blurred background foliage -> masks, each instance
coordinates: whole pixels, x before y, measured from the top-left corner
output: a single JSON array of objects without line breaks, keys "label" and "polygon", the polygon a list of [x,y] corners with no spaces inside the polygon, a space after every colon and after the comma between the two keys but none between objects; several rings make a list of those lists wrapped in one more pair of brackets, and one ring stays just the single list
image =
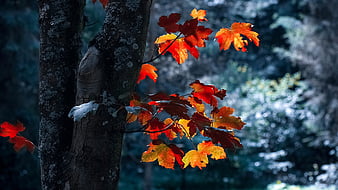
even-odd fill
[{"label": "blurred background foliage", "polygon": [[[149,60],[155,49],[153,41],[165,32],[157,26],[157,18],[175,12],[183,14],[183,19],[189,18],[190,11],[194,8],[207,10],[208,26],[215,31],[222,27],[229,27],[232,22],[250,22],[254,24],[254,30],[260,34],[261,47],[249,46],[247,53],[237,52],[233,49],[221,53],[216,42],[211,39],[201,51],[201,56],[198,61],[190,57],[186,63],[178,66],[168,54],[155,61],[159,76],[156,85],[147,79],[138,86],[137,91],[142,94],[154,93],[159,91],[184,94],[191,91],[188,84],[197,79],[204,83],[211,83],[218,87],[227,89],[227,96],[222,104],[236,108],[235,115],[240,116],[248,125],[238,133],[244,148],[235,152],[228,152],[229,159],[211,162],[206,169],[168,170],[160,167],[155,163],[141,163],[140,158],[149,140],[145,135],[137,133],[127,134],[125,138],[121,174],[120,189],[151,190],[222,189],[267,189],[271,190],[288,189],[336,189],[338,185],[338,112],[338,40],[337,36],[338,26],[338,2],[326,0],[173,0],[154,0],[153,5],[145,60]],[[38,50],[39,46],[38,11],[35,0],[3,0],[0,9],[0,29],[2,37],[0,39],[0,83],[2,91],[0,95],[0,121],[23,122],[28,129],[23,134],[37,144],[39,119],[38,114]],[[24,151],[16,154],[5,138],[0,138],[0,189],[39,189],[39,161],[37,151],[32,155]],[[88,1],[86,8],[87,21],[83,38],[85,51],[87,44],[100,28],[104,14],[102,6]]]}]

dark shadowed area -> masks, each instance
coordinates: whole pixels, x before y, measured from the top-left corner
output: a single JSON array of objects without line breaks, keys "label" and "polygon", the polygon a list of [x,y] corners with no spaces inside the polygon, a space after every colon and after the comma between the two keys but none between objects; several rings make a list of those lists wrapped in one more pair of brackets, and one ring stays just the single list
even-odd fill
[{"label": "dark shadowed area", "polygon": [[[190,92],[189,84],[197,79],[206,84],[211,84],[227,90],[227,96],[220,104],[235,108],[235,115],[241,117],[246,124],[245,128],[237,133],[244,148],[233,152],[227,152],[228,159],[215,161],[211,160],[206,169],[190,168],[182,170],[178,167],[173,170],[163,168],[156,163],[141,163],[141,157],[151,139],[141,133],[128,133],[124,137],[119,189],[134,190],[171,190],[206,189],[223,190],[228,189],[271,190],[294,189],[308,190],[323,189],[333,190],[338,188],[338,40],[338,2],[326,0],[215,0],[154,0],[152,6],[146,51],[144,60],[149,60],[157,51],[153,42],[166,32],[157,25],[158,17],[172,13],[181,13],[184,20],[189,19],[190,11],[194,8],[207,10],[207,27],[214,29],[206,48],[199,48],[201,57],[197,60],[190,56],[185,63],[178,65],[168,53],[155,61],[159,76],[156,84],[148,78],[141,82],[135,90],[142,95],[159,92],[186,94]],[[38,143],[39,115],[38,98],[39,58],[39,37],[38,8],[35,0],[2,0],[0,8],[0,90],[0,123],[7,121],[13,123],[20,120],[27,128],[21,134],[36,144]],[[0,137],[0,189],[9,190],[16,189],[21,190],[40,189],[39,149],[31,154],[25,150],[16,153],[7,138]],[[226,51],[220,51],[218,43],[214,41],[215,32],[221,28],[230,27],[233,22],[251,22],[262,43],[258,48],[250,43],[247,52],[238,52],[232,47]],[[100,29],[103,23],[104,11],[101,4],[88,1],[85,10],[85,29],[82,36],[84,53],[89,42]],[[190,146],[189,140],[183,139],[179,143],[183,146]]]}]

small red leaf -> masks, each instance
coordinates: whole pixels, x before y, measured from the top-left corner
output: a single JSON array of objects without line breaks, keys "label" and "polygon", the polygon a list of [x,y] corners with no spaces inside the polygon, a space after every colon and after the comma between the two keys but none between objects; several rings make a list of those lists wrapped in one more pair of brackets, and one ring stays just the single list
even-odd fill
[{"label": "small red leaf", "polygon": [[28,151],[33,152],[33,151],[35,147],[33,143],[27,139],[21,136],[17,136],[12,138],[11,139],[10,137],[9,142],[14,144],[14,150],[18,152],[20,150],[25,147],[26,147]]},{"label": "small red leaf", "polygon": [[147,77],[148,77],[155,82],[156,82],[158,76],[155,71],[157,71],[157,68],[150,64],[143,64],[140,71],[138,78],[137,83],[141,83],[139,82],[143,80]]},{"label": "small red leaf", "polygon": [[4,137],[8,137],[12,138],[16,136],[19,132],[21,132],[25,130],[25,128],[22,123],[19,122],[15,125],[13,125],[7,122],[2,122],[4,123],[0,124],[0,136]]},{"label": "small red leaf", "polygon": [[233,132],[228,132],[224,131],[214,128],[207,128],[201,132],[202,135],[207,137],[211,138],[211,141],[215,144],[220,143],[223,148],[226,149],[232,149],[241,148],[242,146],[239,139],[236,137],[235,137]]}]

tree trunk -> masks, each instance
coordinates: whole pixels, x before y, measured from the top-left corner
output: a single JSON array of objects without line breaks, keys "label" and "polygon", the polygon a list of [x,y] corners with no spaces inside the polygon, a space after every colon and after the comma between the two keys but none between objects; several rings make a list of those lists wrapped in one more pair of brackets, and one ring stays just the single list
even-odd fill
[{"label": "tree trunk", "polygon": [[76,118],[75,111],[73,116],[76,121],[73,133],[73,141],[71,150],[73,158],[70,185],[71,189],[117,189],[119,174],[121,152],[126,113],[124,106],[129,104],[131,95],[134,90],[137,78],[142,62],[145,47],[151,0],[121,0],[117,1],[110,1],[106,8],[106,17],[103,27],[101,31],[92,42],[86,54],[80,63],[77,77],[77,92],[76,101],[77,105],[89,105],[84,103],[90,102],[92,106],[87,109],[88,113],[83,117]]},{"label": "tree trunk", "polygon": [[69,151],[71,144],[71,140],[73,127],[73,123],[67,116],[68,112],[75,102],[75,72],[76,66],[79,61],[79,52],[81,45],[81,33],[82,29],[84,0],[59,0],[55,1],[43,0],[39,0],[40,42],[40,71],[39,94],[40,116],[39,146],[41,159],[41,173],[42,189],[64,189],[65,183],[69,177]]}]

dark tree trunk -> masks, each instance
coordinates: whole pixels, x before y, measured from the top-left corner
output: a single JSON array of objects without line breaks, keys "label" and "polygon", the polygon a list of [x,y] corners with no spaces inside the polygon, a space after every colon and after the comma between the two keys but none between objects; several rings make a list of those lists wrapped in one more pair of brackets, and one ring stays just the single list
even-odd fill
[{"label": "dark tree trunk", "polygon": [[117,189],[119,174],[121,152],[126,113],[124,106],[129,104],[131,95],[134,90],[137,78],[142,62],[146,41],[146,36],[150,10],[151,0],[122,0],[110,2],[106,8],[106,18],[101,32],[96,36],[79,66],[77,84],[77,92],[76,103],[78,105],[94,101],[97,107],[91,108],[88,114],[81,118],[76,118],[75,127],[73,133],[73,141],[71,151],[73,156],[72,165],[72,169],[70,185],[71,189]]},{"label": "dark tree trunk", "polygon": [[120,159],[126,114],[124,106],[128,104],[136,83],[137,76],[141,66],[145,47],[151,0],[123,0],[110,2],[106,8],[106,15],[105,22],[101,31],[92,42],[86,54],[78,67],[76,103],[78,105],[92,101],[92,105],[96,105],[95,109],[80,119],[72,112],[76,120],[74,128],[73,122],[66,116],[75,104],[75,72],[79,57],[81,42],[80,38],[83,24],[83,16],[84,0],[64,1],[66,0],[52,1],[39,0],[41,41],[40,50],[40,110],[41,114],[40,131],[41,168],[42,176],[42,189],[116,189],[119,178]]},{"label": "dark tree trunk", "polygon": [[71,144],[73,126],[73,122],[67,116],[70,109],[75,103],[75,74],[76,66],[79,61],[79,50],[81,46],[81,33],[82,29],[84,0],[59,0],[55,1],[45,0],[39,0],[40,41],[40,71],[39,94],[40,116],[40,136],[39,145],[41,160],[41,171],[42,189],[64,189],[66,181],[69,177],[69,151]]}]

